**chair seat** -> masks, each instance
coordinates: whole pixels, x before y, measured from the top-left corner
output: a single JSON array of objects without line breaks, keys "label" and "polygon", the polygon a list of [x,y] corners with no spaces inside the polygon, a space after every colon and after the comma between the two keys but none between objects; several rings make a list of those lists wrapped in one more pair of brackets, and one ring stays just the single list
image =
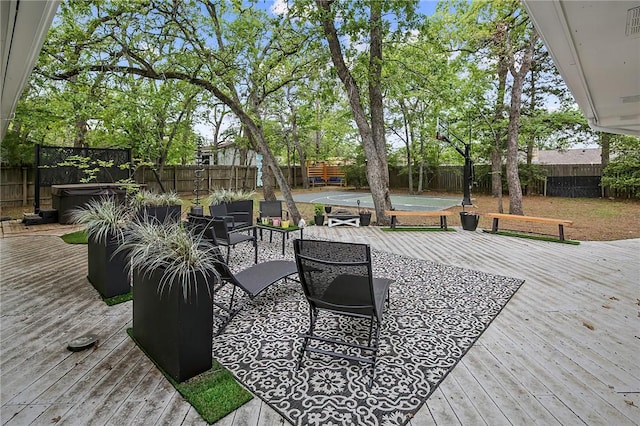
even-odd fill
[{"label": "chair seat", "polygon": [[263,262],[249,267],[237,273],[233,273],[220,254],[218,257],[218,262],[216,266],[222,280],[221,286],[216,291],[227,283],[233,284],[233,288],[228,306],[215,301],[214,304],[223,310],[226,314],[216,315],[222,319],[222,323],[218,330],[218,334],[222,332],[234,316],[240,311],[241,307],[234,308],[235,291],[236,287],[242,290],[252,299],[277,282],[290,276],[297,273],[297,266],[295,261],[284,261],[280,260]]},{"label": "chair seat", "polygon": [[343,312],[352,312],[364,315],[372,315],[376,314],[381,321],[384,310],[384,305],[389,287],[394,281],[386,278],[373,278],[372,281],[374,296],[375,308],[375,313],[371,306],[371,302],[369,283],[368,277],[358,276],[345,274],[337,277],[334,281],[330,283],[326,291],[322,300],[316,300],[317,305],[326,309]]},{"label": "chair seat", "polygon": [[293,274],[297,273],[297,267],[295,261],[289,261],[277,260],[260,263],[234,274],[235,279],[242,288],[251,298],[255,297],[271,285],[281,279]]},{"label": "chair seat", "polygon": [[242,242],[254,240],[254,236],[252,235],[246,234],[239,232],[232,232],[234,233],[229,233],[226,240],[222,238],[219,238],[224,245],[225,241],[227,244],[232,245]]}]

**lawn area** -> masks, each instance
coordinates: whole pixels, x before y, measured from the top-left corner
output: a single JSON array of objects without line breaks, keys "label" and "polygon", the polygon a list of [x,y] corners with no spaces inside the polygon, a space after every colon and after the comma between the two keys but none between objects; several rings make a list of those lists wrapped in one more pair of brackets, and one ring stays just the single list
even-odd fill
[{"label": "lawn area", "polygon": [[[524,196],[523,203],[525,215],[565,219],[574,221],[574,226],[565,228],[566,239],[584,241],[605,241],[640,238],[640,200],[619,200],[592,198],[568,198],[533,196]],[[541,225],[506,221],[501,224],[500,229],[557,235],[557,228],[553,225]],[[466,211],[475,211],[480,214],[492,212],[498,212],[496,199],[491,196],[472,194],[473,208],[466,207]],[[21,219],[24,212],[31,212],[30,208],[22,207],[2,208],[0,212],[4,218]],[[313,204],[298,202],[297,206],[308,225],[313,218]],[[398,225],[425,225],[424,218],[404,217]],[[462,198],[462,194],[429,192],[422,194],[428,196]],[[191,194],[181,194],[184,200],[183,213],[189,212]],[[491,220],[480,217],[479,229],[491,229]],[[460,221],[457,214],[449,220],[449,226],[460,226]],[[255,197],[254,207],[257,217],[258,201],[262,199],[262,195],[259,191]],[[503,201],[505,213],[508,213],[508,199],[506,196]],[[460,206],[447,209],[454,212],[462,211]],[[394,194],[406,194],[406,192],[394,191]],[[208,214],[208,206],[205,206],[205,214]],[[314,190],[320,192],[322,187]],[[296,190],[293,192],[303,192],[303,190]],[[374,215],[372,222],[376,220]]]},{"label": "lawn area", "polygon": [[[523,197],[524,215],[574,220],[574,227],[565,227],[565,234],[568,239],[583,241],[605,241],[640,238],[640,200],[617,200],[593,198],[567,198],[536,196]],[[543,225],[505,221],[500,227],[512,230],[557,235],[557,227],[553,225]],[[474,208],[465,207],[465,210],[480,213],[498,212],[498,200],[492,196],[471,194]],[[298,208],[307,222],[313,215],[313,205],[299,203]],[[405,217],[399,222],[403,225],[424,225],[424,218]],[[423,195],[438,197],[458,197],[462,202],[462,194],[446,193],[434,193],[428,192]],[[479,228],[486,229],[491,229],[491,219],[480,217]],[[449,226],[459,226],[460,222],[458,214],[449,221]],[[508,214],[508,198],[504,197],[503,202],[504,211]],[[447,209],[454,212],[463,211],[459,206]],[[400,191],[394,191],[394,194],[404,194]],[[438,219],[434,219],[434,225]]]}]

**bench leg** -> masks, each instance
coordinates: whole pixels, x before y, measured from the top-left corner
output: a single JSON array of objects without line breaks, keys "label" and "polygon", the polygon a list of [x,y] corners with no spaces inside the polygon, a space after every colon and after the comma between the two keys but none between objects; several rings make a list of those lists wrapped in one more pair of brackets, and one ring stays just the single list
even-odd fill
[{"label": "bench leg", "polygon": [[561,224],[559,224],[559,237],[560,241],[564,241],[565,240],[564,233],[563,225]]},{"label": "bench leg", "polygon": [[440,216],[440,227],[443,229],[447,229],[447,220],[446,216]]},{"label": "bench leg", "polygon": [[396,225],[396,217],[397,216],[393,215],[391,217],[391,229],[395,229]]},{"label": "bench leg", "polygon": [[499,219],[497,218],[493,218],[492,231],[492,233],[496,233],[498,231],[498,227]]}]

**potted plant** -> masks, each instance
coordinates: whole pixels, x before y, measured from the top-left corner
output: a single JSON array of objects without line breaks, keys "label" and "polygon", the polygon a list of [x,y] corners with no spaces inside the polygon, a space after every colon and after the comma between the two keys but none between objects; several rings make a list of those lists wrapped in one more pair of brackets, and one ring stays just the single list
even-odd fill
[{"label": "potted plant", "polygon": [[370,210],[369,210],[365,208],[359,211],[360,221],[360,226],[369,226],[371,221],[372,214]]},{"label": "potted plant", "polygon": [[314,221],[317,226],[323,226],[324,222],[324,206],[321,204],[315,204],[314,207]]},{"label": "potted plant", "polygon": [[360,224],[360,226],[369,226],[371,221],[371,217],[372,215],[371,211],[366,208],[361,209],[360,206],[360,200],[357,200],[358,209]]},{"label": "potted plant", "polygon": [[461,227],[462,225],[463,230],[475,231],[478,225],[480,216],[474,212],[468,212],[464,210],[460,212]]},{"label": "potted plant", "polygon": [[156,218],[159,222],[172,221],[180,221],[181,217],[181,207],[182,201],[177,193],[173,192],[161,193],[157,193],[145,190],[139,190],[130,198],[130,203],[133,209],[137,210],[140,217]]},{"label": "potted plant", "polygon": [[181,223],[136,220],[125,230],[125,242],[121,247],[129,252],[130,266],[133,272],[133,338],[156,364],[175,380],[181,382],[210,369],[212,365],[213,308],[213,289],[219,278],[216,266],[219,254],[218,248],[203,239],[201,234],[187,232]]},{"label": "potted plant", "polygon": [[124,242],[124,224],[131,218],[130,209],[114,198],[91,199],[84,207],[71,210],[70,215],[72,222],[85,225],[88,238],[88,280],[104,299],[128,293],[131,289],[127,265],[126,253],[118,251],[118,247]]}]

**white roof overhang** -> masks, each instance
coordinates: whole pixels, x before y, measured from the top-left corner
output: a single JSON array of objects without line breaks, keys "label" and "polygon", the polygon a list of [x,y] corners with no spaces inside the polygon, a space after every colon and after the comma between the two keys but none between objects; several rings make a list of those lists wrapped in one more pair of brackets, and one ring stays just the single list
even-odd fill
[{"label": "white roof overhang", "polygon": [[523,0],[524,5],[535,26],[551,55],[558,70],[593,129],[610,133],[640,135],[640,1],[548,0]]},{"label": "white roof overhang", "polygon": [[59,0],[0,0],[0,7],[0,128],[0,141],[4,138],[9,122],[13,117],[17,103],[35,65],[49,28],[59,5]]}]

